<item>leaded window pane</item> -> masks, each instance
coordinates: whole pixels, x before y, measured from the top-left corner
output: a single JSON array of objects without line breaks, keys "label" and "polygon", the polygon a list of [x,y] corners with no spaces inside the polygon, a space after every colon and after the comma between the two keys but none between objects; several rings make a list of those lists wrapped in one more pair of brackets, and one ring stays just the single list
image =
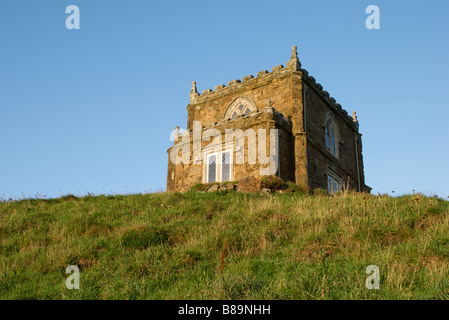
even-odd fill
[{"label": "leaded window pane", "polygon": [[338,182],[334,180],[334,192],[338,192],[339,191],[339,187]]},{"label": "leaded window pane", "polygon": [[331,130],[331,141],[332,153],[335,155],[336,154],[335,149],[335,137],[333,127]]},{"label": "leaded window pane", "polygon": [[330,143],[329,130],[328,125],[326,125],[325,130],[326,146],[327,149],[330,150]]},{"label": "leaded window pane", "polygon": [[216,157],[215,155],[208,157],[208,182],[211,183],[216,181]]},{"label": "leaded window pane", "polygon": [[231,153],[229,151],[227,152],[223,152],[222,155],[222,181],[230,181],[230,157]]}]

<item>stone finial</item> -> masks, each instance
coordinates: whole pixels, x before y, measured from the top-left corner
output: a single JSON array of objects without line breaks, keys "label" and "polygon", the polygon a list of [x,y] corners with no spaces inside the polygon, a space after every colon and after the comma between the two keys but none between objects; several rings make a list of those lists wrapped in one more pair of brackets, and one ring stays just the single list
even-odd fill
[{"label": "stone finial", "polygon": [[296,70],[294,71],[299,71],[301,68],[301,64],[298,57],[297,51],[297,47],[293,45],[292,50],[292,55],[288,63],[287,62],[287,67]]},{"label": "stone finial", "polygon": [[179,126],[175,126],[174,133],[174,141],[177,141],[179,136],[179,128],[180,130]]},{"label": "stone finial", "polygon": [[189,97],[190,97],[190,101],[192,102],[193,101],[197,98],[198,98],[199,94],[197,90],[196,83],[194,80],[192,83],[192,85]]},{"label": "stone finial", "polygon": [[197,92],[196,81],[192,81],[191,93]]},{"label": "stone finial", "polygon": [[269,113],[273,113],[274,111],[274,109],[271,104],[271,99],[268,99],[266,105],[263,110],[263,112]]},{"label": "stone finial", "polygon": [[293,46],[292,49],[292,53],[291,60],[296,59],[297,59],[298,55],[297,54],[297,46]]},{"label": "stone finial", "polygon": [[358,123],[357,116],[356,115],[356,111],[354,111],[353,110],[352,115],[353,122]]}]

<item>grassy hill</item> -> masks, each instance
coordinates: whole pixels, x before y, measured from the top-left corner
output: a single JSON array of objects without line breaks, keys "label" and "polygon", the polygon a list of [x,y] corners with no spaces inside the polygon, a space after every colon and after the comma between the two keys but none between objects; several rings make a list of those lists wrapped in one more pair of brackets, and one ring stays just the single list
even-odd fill
[{"label": "grassy hill", "polygon": [[[71,196],[47,200],[27,200],[0,203],[0,299],[449,299],[449,202],[417,194],[399,197],[363,195],[346,192],[331,197],[298,193],[286,194],[245,194],[232,191],[209,192],[166,193],[122,196],[88,196],[79,198]],[[65,286],[67,265],[77,265],[80,269],[80,290],[68,290]],[[365,285],[367,275],[365,271],[368,265],[377,265],[380,271],[380,289],[368,290]]]}]

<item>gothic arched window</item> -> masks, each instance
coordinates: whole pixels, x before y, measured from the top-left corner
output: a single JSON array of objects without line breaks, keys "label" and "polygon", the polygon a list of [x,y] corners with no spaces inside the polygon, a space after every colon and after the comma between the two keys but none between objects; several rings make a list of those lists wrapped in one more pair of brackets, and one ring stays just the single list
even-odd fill
[{"label": "gothic arched window", "polygon": [[246,116],[250,114],[252,112],[257,110],[257,109],[254,103],[249,99],[245,97],[239,97],[233,101],[228,107],[225,113],[223,118],[226,119],[233,119],[238,116]]},{"label": "gothic arched window", "polygon": [[331,116],[328,116],[325,125],[325,131],[326,149],[331,152],[334,156],[338,157],[338,149],[337,138],[338,134],[337,129],[333,120]]},{"label": "gothic arched window", "polygon": [[236,111],[235,109],[231,115],[231,119],[232,119],[240,115],[249,115],[251,111],[250,111],[249,107],[245,106],[244,104],[240,104]]}]

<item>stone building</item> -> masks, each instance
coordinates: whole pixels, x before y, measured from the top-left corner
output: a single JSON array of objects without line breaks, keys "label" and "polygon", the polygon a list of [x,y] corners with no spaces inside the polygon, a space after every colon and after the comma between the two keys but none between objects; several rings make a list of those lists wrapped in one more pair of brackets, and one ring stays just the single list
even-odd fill
[{"label": "stone building", "polygon": [[[258,72],[256,77],[249,75],[240,80],[229,81],[228,86],[218,85],[214,90],[208,89],[199,94],[193,81],[188,107],[187,128],[182,134],[176,126],[174,136],[174,146],[169,149],[167,184],[167,191],[184,191],[199,183],[238,181],[249,176],[257,178],[268,172],[285,180],[315,188],[323,188],[332,193],[345,186],[357,191],[370,191],[364,180],[361,136],[355,111],[351,117],[323,88],[301,65],[294,45],[292,55],[286,66],[280,65],[273,67],[271,72],[265,71]],[[274,171],[269,172],[267,161],[262,162],[264,155],[257,151],[257,159],[254,163],[254,150],[258,148],[276,155],[277,163]],[[225,138],[227,131],[236,133]],[[271,140],[273,132],[276,132],[276,140]],[[261,145],[261,138],[265,138],[266,143]]]}]

